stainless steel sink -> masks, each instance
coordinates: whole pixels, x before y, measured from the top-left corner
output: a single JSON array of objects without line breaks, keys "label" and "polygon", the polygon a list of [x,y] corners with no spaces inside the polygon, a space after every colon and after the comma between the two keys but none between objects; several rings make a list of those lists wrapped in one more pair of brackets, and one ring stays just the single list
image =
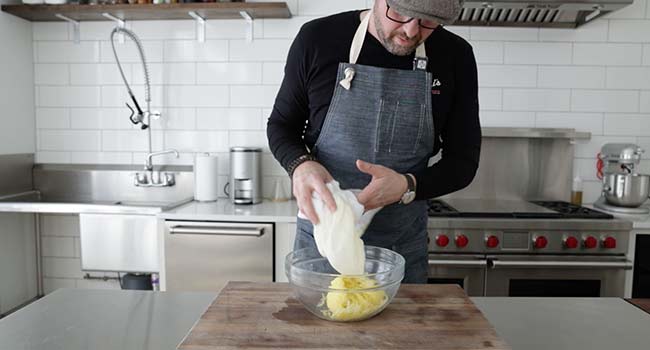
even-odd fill
[{"label": "stainless steel sink", "polygon": [[151,187],[147,188],[135,186],[133,182],[133,176],[141,167],[129,165],[86,165],[38,164],[33,167],[33,186],[34,190],[0,198],[0,212],[71,213],[115,213],[138,214],[154,214],[174,208],[192,200],[193,190],[193,175],[191,166],[163,166],[156,170],[173,173],[175,177],[175,185],[170,187]]},{"label": "stainless steel sink", "polygon": [[84,198],[62,197],[53,197],[43,196],[39,191],[31,191],[15,195],[0,197],[0,212],[23,212],[46,213],[118,213],[141,214],[153,214],[172,209],[193,200],[190,196],[181,200],[158,201],[118,200],[104,200]]},{"label": "stainless steel sink", "polygon": [[174,208],[189,202],[193,200],[193,198],[188,198],[178,201],[118,201],[112,204],[117,205],[131,207],[142,207],[161,208],[163,212]]}]

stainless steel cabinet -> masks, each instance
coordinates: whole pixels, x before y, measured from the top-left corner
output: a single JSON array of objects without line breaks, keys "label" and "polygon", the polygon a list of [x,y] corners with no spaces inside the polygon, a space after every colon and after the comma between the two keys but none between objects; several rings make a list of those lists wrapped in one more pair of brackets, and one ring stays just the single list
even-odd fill
[{"label": "stainless steel cabinet", "polygon": [[285,272],[285,261],[286,257],[293,249],[296,232],[296,223],[277,222],[275,226],[275,282],[288,282]]},{"label": "stainless steel cabinet", "polygon": [[31,300],[37,296],[37,267],[35,229],[35,222],[34,215],[28,214],[0,213],[0,315],[4,314],[21,305]]},{"label": "stainless steel cabinet", "polygon": [[256,281],[269,282],[273,281],[274,268],[273,253],[274,231],[272,223],[255,223],[200,221],[166,221],[165,226],[164,244],[165,250],[165,290],[170,291],[218,291],[229,281]]},{"label": "stainless steel cabinet", "polygon": [[154,215],[93,214],[80,214],[81,255],[82,270],[99,271],[144,272],[160,272],[160,244],[158,237],[158,221]]}]

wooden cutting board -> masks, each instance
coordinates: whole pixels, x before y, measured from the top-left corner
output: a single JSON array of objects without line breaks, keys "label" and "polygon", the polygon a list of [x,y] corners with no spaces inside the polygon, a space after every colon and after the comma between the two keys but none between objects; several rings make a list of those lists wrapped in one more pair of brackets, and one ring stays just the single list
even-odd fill
[{"label": "wooden cutting board", "polygon": [[650,314],[650,298],[644,298],[646,299],[640,298],[636,298],[638,299],[626,299],[628,302],[636,306],[641,309]]},{"label": "wooden cutting board", "polygon": [[358,322],[342,323],[323,320],[311,314],[293,296],[290,285],[286,283],[268,283],[230,282],[221,292],[178,348],[183,350],[242,349],[470,349],[510,349],[467,296],[461,288],[455,285],[402,285],[392,303],[380,314],[368,320]]}]

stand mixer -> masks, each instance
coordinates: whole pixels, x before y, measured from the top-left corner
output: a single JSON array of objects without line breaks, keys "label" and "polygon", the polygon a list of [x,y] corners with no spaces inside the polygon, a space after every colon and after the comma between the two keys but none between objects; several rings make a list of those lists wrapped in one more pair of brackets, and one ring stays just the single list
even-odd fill
[{"label": "stand mixer", "polygon": [[601,197],[594,204],[595,207],[611,212],[623,214],[648,214],[650,210],[641,206],[648,198],[650,187],[650,176],[636,173],[635,169],[639,164],[644,150],[636,144],[616,143],[608,143],[603,146],[598,156],[597,168],[598,170],[598,178],[603,180],[603,188]]}]

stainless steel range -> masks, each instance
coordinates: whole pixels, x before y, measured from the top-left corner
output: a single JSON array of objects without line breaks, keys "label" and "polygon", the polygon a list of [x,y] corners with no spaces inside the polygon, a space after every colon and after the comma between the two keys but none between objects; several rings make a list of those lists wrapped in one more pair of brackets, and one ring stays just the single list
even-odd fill
[{"label": "stainless steel range", "polygon": [[543,201],[464,199],[430,200],[429,217],[429,283],[456,283],[461,285],[470,296],[544,296],[623,297],[625,270],[632,269],[632,264],[626,258],[628,238],[633,225],[629,222],[616,219],[605,213],[560,201]]}]

